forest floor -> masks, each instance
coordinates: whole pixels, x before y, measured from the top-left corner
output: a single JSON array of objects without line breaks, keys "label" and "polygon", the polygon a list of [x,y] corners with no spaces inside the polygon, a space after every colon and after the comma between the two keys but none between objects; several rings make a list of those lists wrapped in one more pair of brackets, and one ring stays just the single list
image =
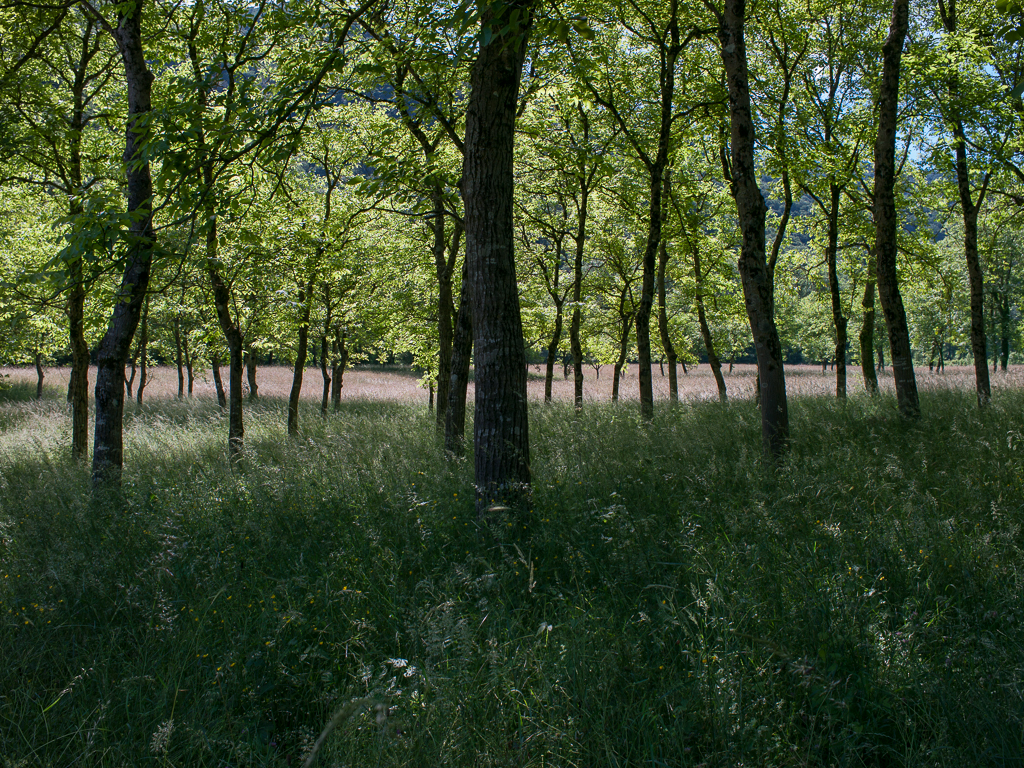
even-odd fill
[{"label": "forest floor", "polygon": [[[126,466],[120,492],[91,492],[88,469],[68,457],[69,413],[59,372],[49,371],[43,400],[34,400],[34,371],[21,370],[0,398],[0,767],[124,766],[300,766],[333,713],[342,714],[316,759],[324,767],[871,766],[1023,766],[1024,758],[1024,391],[1021,368],[994,377],[993,404],[979,412],[968,372],[920,373],[923,416],[914,423],[899,418],[892,396],[866,397],[853,370],[846,404],[826,396],[834,379],[811,367],[789,370],[792,449],[779,466],[760,460],[760,422],[747,369],[733,374],[729,407],[710,401],[657,409],[653,423],[643,424],[634,403],[591,402],[578,414],[565,402],[530,409],[533,504],[528,529],[498,537],[475,520],[472,459],[445,455],[415,376],[356,369],[348,372],[342,409],[321,419],[315,401],[303,404],[299,440],[285,435],[287,369],[261,369],[261,400],[246,406],[246,451],[235,463],[226,458],[226,418],[207,392],[178,402],[174,370],[159,369],[145,405],[126,404]],[[679,379],[690,400],[714,400],[713,382],[705,366]]]}]

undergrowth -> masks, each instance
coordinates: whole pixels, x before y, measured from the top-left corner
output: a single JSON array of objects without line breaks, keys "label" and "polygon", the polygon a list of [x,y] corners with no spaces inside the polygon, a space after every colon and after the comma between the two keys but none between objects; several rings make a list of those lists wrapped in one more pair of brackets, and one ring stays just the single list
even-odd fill
[{"label": "undergrowth", "polygon": [[798,400],[791,404],[793,443],[782,467],[766,467],[759,458],[760,416],[750,403],[664,408],[645,426],[630,405],[532,406],[533,529],[519,544],[496,548],[475,526],[471,460],[444,457],[429,414],[398,403],[350,403],[324,421],[305,411],[301,438],[287,439],[282,402],[264,402],[246,413],[247,454],[234,466],[226,460],[226,418],[210,403],[163,401],[128,409],[124,488],[118,496],[91,497],[87,469],[67,458],[69,415],[61,398],[0,403],[0,766],[298,766],[335,710],[353,700],[366,702],[328,737],[317,761],[324,766],[1010,766],[1024,762],[1024,537],[1024,393],[1001,393],[984,413],[969,394],[925,392],[920,423],[903,423],[890,399]]}]

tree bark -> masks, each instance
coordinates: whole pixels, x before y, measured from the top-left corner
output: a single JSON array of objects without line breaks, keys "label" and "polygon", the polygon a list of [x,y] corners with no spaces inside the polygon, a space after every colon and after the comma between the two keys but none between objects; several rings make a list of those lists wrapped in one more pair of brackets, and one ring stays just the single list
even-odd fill
[{"label": "tree bark", "polygon": [[739,265],[747,314],[751,328],[756,351],[762,424],[762,450],[767,457],[778,458],[786,451],[789,435],[788,408],[781,345],[774,317],[774,300],[773,283],[765,255],[765,220],[766,206],[760,191],[754,165],[755,133],[751,110],[744,32],[745,0],[725,0],[718,31],[729,94],[731,157],[731,189],[736,202],[742,237]]},{"label": "tree bark", "polygon": [[143,404],[144,389],[148,383],[149,378],[148,373],[148,325],[149,299],[147,298],[144,305],[141,321],[141,328],[139,348],[140,352],[140,375],[138,387],[136,391],[136,398],[139,405]]},{"label": "tree bark", "polygon": [[703,274],[698,244],[693,244],[692,251],[695,280],[695,300],[697,308],[699,326],[707,354],[709,364],[716,382],[719,397],[721,404],[727,404],[728,400],[726,384],[721,369],[721,362],[715,351],[711,331],[707,321],[703,293]]},{"label": "tree bark", "polygon": [[84,309],[86,294],[81,259],[76,259],[68,265],[72,282],[68,304],[69,332],[72,355],[72,369],[69,384],[68,398],[71,404],[72,418],[71,453],[75,460],[84,461],[88,454],[89,408],[88,394],[89,350],[85,337]]},{"label": "tree bark", "polygon": [[897,218],[894,192],[896,164],[895,152],[898,115],[898,96],[902,50],[908,27],[909,0],[894,0],[892,18],[889,35],[883,47],[883,70],[879,88],[879,126],[874,151],[875,172],[874,191],[874,217],[876,240],[875,252],[878,292],[888,332],[893,372],[899,410],[905,418],[918,418],[920,409],[906,314],[899,287],[896,264],[897,258]]},{"label": "tree bark", "polygon": [[859,336],[860,348],[861,366],[865,389],[870,396],[878,393],[878,383],[874,360],[875,356],[874,347],[875,303],[876,284],[874,279],[875,269],[873,254],[869,260],[867,272],[869,276],[862,299],[862,324]]},{"label": "tree bark", "polygon": [[174,317],[173,331],[175,346],[175,358],[177,370],[178,383],[177,398],[183,400],[185,387],[183,357],[180,327],[180,317]]},{"label": "tree bark", "polygon": [[298,435],[298,419],[299,405],[303,376],[308,350],[308,334],[313,292],[313,281],[310,280],[309,284],[299,291],[299,303],[302,308],[298,333],[298,345],[291,389],[289,397],[287,427],[288,434],[293,437]]},{"label": "tree bark", "polygon": [[662,344],[669,369],[668,373],[670,402],[678,404],[677,354],[670,338],[667,313],[666,298],[666,269],[669,258],[665,242],[663,238],[660,242],[657,275],[657,283],[659,318],[659,328]]},{"label": "tree bark", "polygon": [[244,362],[249,389],[248,400],[255,401],[259,399],[257,377],[256,379],[257,365],[255,355],[251,347],[246,347],[244,354]]},{"label": "tree bark", "polygon": [[337,412],[341,410],[341,394],[343,387],[343,378],[349,355],[346,343],[346,331],[338,325],[334,325],[334,339],[332,345],[332,370],[331,393],[333,411]]},{"label": "tree bark", "polygon": [[328,365],[328,360],[329,348],[327,336],[323,334],[320,344],[320,366],[323,382],[321,405],[321,416],[326,418],[330,396],[330,391],[332,380]]},{"label": "tree bark", "polygon": [[555,323],[551,338],[547,348],[547,355],[545,376],[544,399],[545,403],[550,403],[552,399],[552,390],[555,360],[562,333],[563,325],[563,317],[564,297],[561,301],[556,298],[556,314]]},{"label": "tree bark", "polygon": [[463,271],[462,290],[453,339],[451,372],[450,376],[449,401],[446,412],[444,443],[446,451],[458,456],[463,455],[465,442],[465,420],[469,372],[473,342],[472,313],[466,262],[463,262]]},{"label": "tree bark", "polygon": [[836,334],[835,358],[836,368],[836,395],[838,399],[847,399],[847,380],[846,359],[848,319],[843,315],[837,266],[839,227],[840,187],[833,180],[830,184],[830,205],[828,213],[828,241],[826,255],[833,322]]},{"label": "tree bark", "polygon": [[503,5],[487,5],[483,8],[481,43],[472,71],[467,115],[462,188],[465,208],[466,253],[473,311],[474,344],[476,353],[475,446],[475,477],[478,515],[489,519],[496,507],[526,508],[530,495],[530,467],[526,388],[526,360],[515,266],[513,226],[513,147],[517,102],[527,39],[533,16],[533,0],[513,0]]},{"label": "tree bark", "polygon": [[44,371],[42,364],[42,353],[38,351],[34,355],[34,360],[37,376],[36,399],[38,400],[42,398],[43,393]]},{"label": "tree bark", "polygon": [[151,109],[152,74],[148,68],[142,45],[141,23],[143,3],[124,6],[130,15],[119,15],[115,36],[124,67],[128,109],[124,158],[127,192],[127,212],[131,215],[124,269],[107,329],[97,349],[96,415],[92,473],[94,487],[105,485],[119,486],[123,462],[123,443],[124,369],[131,342],[138,324],[151,272],[154,238],[152,218],[152,184],[149,161],[144,149],[149,133],[148,120]]},{"label": "tree bark", "polygon": [[216,394],[219,406],[222,408],[227,408],[227,399],[223,385],[221,374],[219,355],[215,353],[211,357],[212,374],[214,379]]}]

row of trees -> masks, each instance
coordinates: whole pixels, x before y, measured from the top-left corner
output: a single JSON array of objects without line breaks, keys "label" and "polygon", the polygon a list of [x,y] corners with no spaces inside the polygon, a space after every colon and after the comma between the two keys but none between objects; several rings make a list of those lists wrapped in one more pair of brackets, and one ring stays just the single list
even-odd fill
[{"label": "row of trees", "polygon": [[[122,463],[121,421],[126,375],[155,355],[178,362],[181,394],[197,368],[211,365],[227,410],[231,454],[244,449],[243,378],[267,354],[295,365],[288,431],[298,431],[298,398],[308,357],[320,363],[325,413],[351,354],[411,352],[436,396],[438,425],[450,450],[461,450],[470,357],[477,381],[474,450],[480,509],[517,502],[530,486],[525,372],[528,346],[546,352],[548,393],[556,359],[569,356],[578,406],[583,404],[583,364],[640,362],[640,413],[653,416],[652,364],[663,361],[676,400],[677,365],[706,358],[726,400],[721,361],[752,350],[757,360],[765,453],[782,455],[789,434],[783,358],[788,351],[835,364],[837,397],[847,396],[847,362],[860,362],[867,390],[878,389],[874,364],[884,326],[901,412],[912,419],[919,410],[913,359],[942,367],[946,355],[970,348],[981,406],[989,400],[989,352],[1006,364],[1017,341],[1019,234],[1013,224],[1024,181],[1018,140],[1020,55],[1007,8],[875,2],[706,1],[486,2],[456,4],[256,2],[15,3],[0,9],[9,36],[0,47],[0,205],[4,211],[0,306],[5,360],[40,364],[58,354],[70,354],[74,456],[88,455],[88,360],[98,364],[93,469],[97,484],[116,480]],[[850,323],[859,323],[859,343],[850,344]]]}]

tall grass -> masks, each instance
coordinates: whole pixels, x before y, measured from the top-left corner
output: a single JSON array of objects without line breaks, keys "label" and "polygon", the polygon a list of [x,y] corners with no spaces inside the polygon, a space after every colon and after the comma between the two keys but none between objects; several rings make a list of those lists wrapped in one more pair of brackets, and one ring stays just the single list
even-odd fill
[{"label": "tall grass", "polygon": [[309,409],[300,440],[287,439],[281,400],[247,409],[247,452],[242,462],[227,463],[224,416],[211,404],[167,401],[129,409],[125,483],[118,497],[91,498],[87,470],[66,458],[67,412],[60,399],[0,403],[0,758],[2,766],[298,766],[335,710],[356,698],[368,703],[330,735],[317,759],[322,766],[819,766],[1020,765],[1024,760],[1024,557],[1024,393],[1006,390],[981,414],[968,393],[924,392],[921,423],[904,424],[890,399],[800,399],[792,403],[794,445],[782,467],[764,467],[758,455],[760,419],[751,403],[663,408],[650,426],[639,423],[633,406],[589,405],[581,415],[562,405],[532,407],[533,529],[517,545],[495,546],[475,528],[471,461],[445,458],[426,412],[400,403],[351,403],[323,422]]}]

